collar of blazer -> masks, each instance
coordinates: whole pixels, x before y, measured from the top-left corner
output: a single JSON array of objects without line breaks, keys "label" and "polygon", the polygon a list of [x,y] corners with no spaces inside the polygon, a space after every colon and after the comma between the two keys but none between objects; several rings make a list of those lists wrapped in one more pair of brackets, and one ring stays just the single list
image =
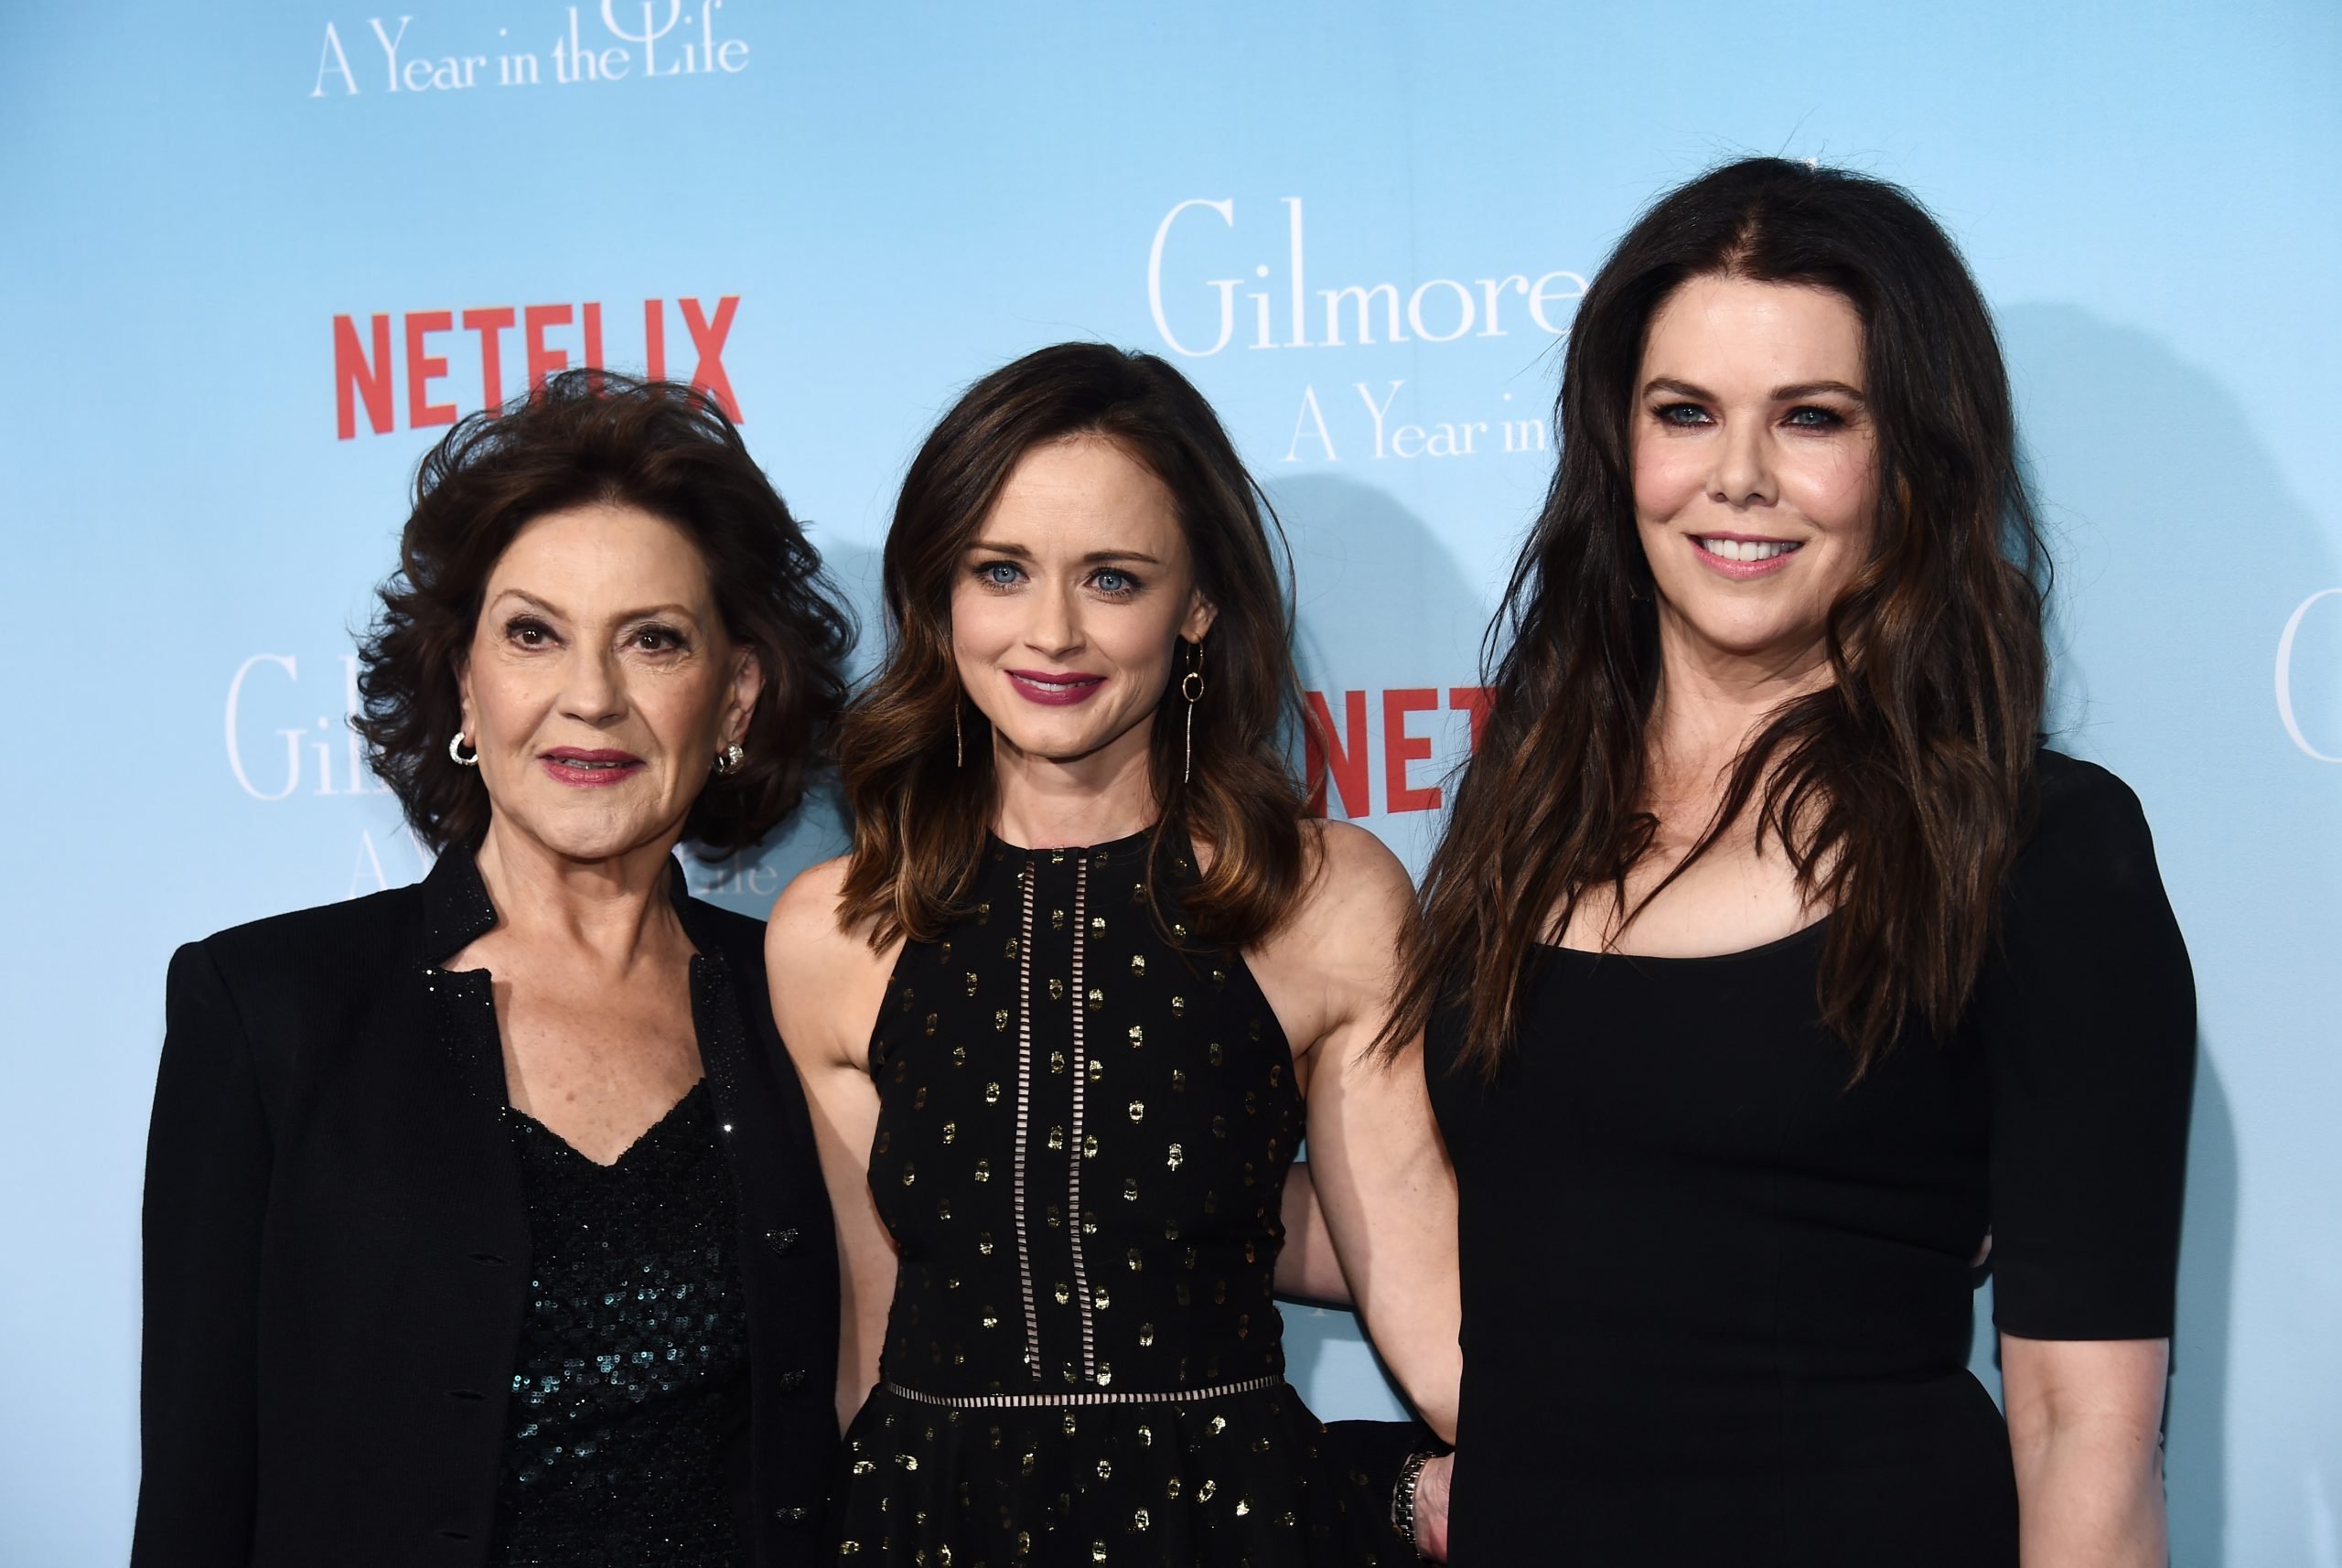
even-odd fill
[{"label": "collar of blazer", "polygon": [[[427,964],[438,965],[496,927],[500,918],[478,869],[474,849],[457,845],[440,855],[423,883],[425,949],[423,956]],[[669,856],[666,893],[694,945],[703,955],[714,956],[690,892],[684,868],[673,855]]]}]

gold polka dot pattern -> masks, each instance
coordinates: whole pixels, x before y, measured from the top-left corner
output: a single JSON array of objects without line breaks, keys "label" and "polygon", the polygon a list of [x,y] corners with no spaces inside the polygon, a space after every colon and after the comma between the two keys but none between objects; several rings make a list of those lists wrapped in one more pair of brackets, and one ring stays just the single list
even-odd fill
[{"label": "gold polka dot pattern", "polygon": [[905,946],[869,1051],[882,1107],[869,1168],[871,1188],[900,1261],[883,1351],[882,1380],[850,1431],[830,1533],[839,1556],[897,1565],[1365,1563],[1393,1559],[1378,1498],[1321,1459],[1323,1429],[1283,1380],[1282,1323],[1272,1298],[1283,1183],[1305,1125],[1285,1036],[1241,956],[1187,938],[1177,898],[1195,873],[1184,841],[1151,852],[1145,834],[1101,847],[1028,851],[988,840],[967,918],[937,942]]}]

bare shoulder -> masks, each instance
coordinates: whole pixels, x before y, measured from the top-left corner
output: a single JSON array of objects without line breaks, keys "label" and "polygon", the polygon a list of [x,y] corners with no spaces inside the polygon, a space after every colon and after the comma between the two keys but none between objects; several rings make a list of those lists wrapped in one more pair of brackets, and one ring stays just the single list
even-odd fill
[{"label": "bare shoulder", "polygon": [[768,920],[768,941],[785,934],[792,944],[819,940],[825,932],[844,935],[838,926],[838,909],[850,857],[841,854],[804,868],[780,891]]},{"label": "bare shoulder", "polygon": [[898,942],[874,950],[865,931],[842,928],[838,915],[848,860],[842,855],[810,866],[794,877],[777,898],[766,928],[766,956],[776,1020],[794,1056],[854,1058],[849,1043],[865,1038],[878,1012]]},{"label": "bare shoulder", "polygon": [[1393,940],[1413,904],[1413,889],[1404,865],[1374,833],[1347,822],[1311,819],[1303,824],[1308,875],[1296,907],[1263,946],[1274,953],[1332,966],[1355,961],[1387,966]]},{"label": "bare shoulder", "polygon": [[1305,823],[1305,844],[1313,870],[1301,904],[1295,912],[1295,921],[1333,919],[1343,924],[1367,915],[1387,920],[1413,900],[1413,886],[1407,871],[1393,852],[1373,832],[1346,822],[1312,819]]},{"label": "bare shoulder", "polygon": [[1368,876],[1402,887],[1412,886],[1402,863],[1377,834],[1350,822],[1312,818],[1304,822],[1305,839],[1312,854],[1321,862],[1330,875]]}]

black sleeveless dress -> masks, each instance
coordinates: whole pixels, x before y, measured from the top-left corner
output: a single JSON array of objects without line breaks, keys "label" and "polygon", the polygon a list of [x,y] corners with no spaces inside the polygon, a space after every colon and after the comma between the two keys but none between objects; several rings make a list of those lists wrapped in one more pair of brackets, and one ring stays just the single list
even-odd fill
[{"label": "black sleeveless dress", "polygon": [[2018,1520],[2009,1438],[1994,1402],[1968,1370],[1977,1245],[1990,1227],[1999,1327],[2036,1339],[2154,1339],[2170,1335],[2196,1031],[2192,977],[2136,799],[2104,770],[2044,753],[2039,823],[2009,879],[2002,936],[1954,1039],[1902,1038],[1856,1082],[1850,1051],[1819,1022],[1815,983],[1827,923],[1740,954],[1672,960],[1542,948],[1526,981],[1520,1041],[1493,1087],[1458,1063],[1457,1018],[1436,1020],[1425,1051],[1433,1100],[1460,1178],[1464,1368],[1449,1559],[1460,1568],[1550,1563],[1683,1568],[2016,1568]]},{"label": "black sleeveless dress", "polygon": [[[1144,834],[1097,848],[1026,851],[988,839],[969,917],[936,943],[906,945],[890,983],[869,1057],[882,1101],[868,1179],[900,1259],[877,1387],[851,1427],[831,1532],[838,1553],[865,1563],[1004,1568],[1008,1564],[1372,1564],[1413,1556],[1387,1526],[1387,1492],[1346,1463],[1284,1378],[1280,1315],[1272,1294],[1283,1182],[1305,1125],[1287,1040],[1240,956],[1187,941],[1174,886],[1150,908]],[[1183,844],[1175,869],[1193,875]]]}]

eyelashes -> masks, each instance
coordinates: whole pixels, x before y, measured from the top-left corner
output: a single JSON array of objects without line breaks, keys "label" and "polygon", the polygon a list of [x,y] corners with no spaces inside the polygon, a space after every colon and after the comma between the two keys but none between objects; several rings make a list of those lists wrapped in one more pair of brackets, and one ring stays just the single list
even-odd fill
[{"label": "eyelashes", "polygon": [[[1800,404],[1791,408],[1783,415],[1782,423],[1791,428],[1811,432],[1833,431],[1845,427],[1850,421],[1835,409],[1815,404]],[[1651,415],[1660,424],[1682,429],[1694,429],[1714,424],[1716,421],[1708,410],[1696,403],[1670,403],[1650,409]]]},{"label": "eyelashes", "polygon": [[[1144,580],[1128,569],[1109,566],[1094,568],[1084,580],[1100,596],[1112,600],[1125,600],[1135,596],[1146,587]],[[1028,580],[1028,574],[1021,564],[1004,558],[978,562],[970,570],[970,575],[983,586],[1003,592],[1012,591]]]},{"label": "eyelashes", "polygon": [[[639,653],[661,655],[687,651],[691,646],[688,637],[679,628],[659,622],[648,622],[628,628],[619,639],[620,646]],[[508,643],[528,652],[559,646],[562,639],[539,617],[520,614],[506,622],[503,634]]]},{"label": "eyelashes", "polygon": [[627,635],[627,642],[641,651],[650,652],[682,651],[689,647],[688,640],[679,629],[659,623],[650,623],[632,628]]}]

